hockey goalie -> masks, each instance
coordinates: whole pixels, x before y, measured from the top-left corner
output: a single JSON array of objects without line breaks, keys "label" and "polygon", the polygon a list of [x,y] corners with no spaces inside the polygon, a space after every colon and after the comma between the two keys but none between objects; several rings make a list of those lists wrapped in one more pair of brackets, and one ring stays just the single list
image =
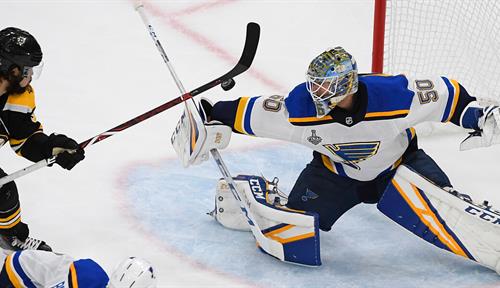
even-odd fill
[{"label": "hockey goalie", "polygon": [[[288,141],[303,145],[314,151],[312,161],[302,170],[287,198],[275,187],[277,182],[251,175],[225,179],[217,184],[215,220],[227,228],[251,230],[258,242],[261,234],[272,243],[279,242],[285,246],[283,239],[308,239],[309,246],[304,240],[291,257],[283,259],[280,249],[262,249],[280,260],[314,266],[320,265],[318,230],[329,231],[343,214],[360,203],[377,204],[377,208],[385,215],[420,238],[440,248],[476,262],[500,273],[500,213],[487,202],[477,203],[462,191],[456,191],[445,173],[431,157],[418,147],[415,125],[424,122],[446,122],[471,130],[471,135],[460,144],[462,150],[489,146],[500,143],[500,110],[498,106],[481,106],[458,81],[440,76],[427,76],[412,78],[402,75],[358,75],[356,60],[340,46],[325,51],[313,59],[306,72],[306,82],[298,85],[286,97],[277,95],[270,96],[242,97],[232,101],[220,101],[214,104],[202,98],[198,106],[191,104],[199,113],[184,113],[172,138],[174,148],[186,167],[209,158],[211,149],[223,149],[228,145],[231,132]],[[292,261],[297,258],[305,259],[309,255],[308,261]],[[197,123],[193,114],[200,118]]]}]

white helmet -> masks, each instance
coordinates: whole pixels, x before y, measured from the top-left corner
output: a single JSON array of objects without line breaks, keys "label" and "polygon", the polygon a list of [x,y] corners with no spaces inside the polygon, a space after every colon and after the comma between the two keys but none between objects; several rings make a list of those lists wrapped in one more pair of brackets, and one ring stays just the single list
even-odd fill
[{"label": "white helmet", "polygon": [[120,263],[114,271],[111,276],[108,285],[109,288],[156,288],[156,278],[152,267],[150,263],[143,259],[138,258],[134,257],[129,257]]}]

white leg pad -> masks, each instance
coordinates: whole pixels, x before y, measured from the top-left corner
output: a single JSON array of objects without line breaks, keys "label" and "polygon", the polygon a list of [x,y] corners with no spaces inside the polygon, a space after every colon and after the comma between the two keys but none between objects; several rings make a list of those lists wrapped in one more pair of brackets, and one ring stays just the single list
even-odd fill
[{"label": "white leg pad", "polygon": [[247,221],[247,219],[242,213],[238,201],[234,197],[226,182],[222,178],[217,184],[215,200],[215,209],[213,215],[216,221],[225,227],[231,229],[243,231],[251,231],[250,227]]},{"label": "white leg pad", "polygon": [[500,275],[500,213],[489,206],[475,203],[469,198],[446,191],[402,164],[398,169],[395,175],[378,204],[378,209],[387,216],[411,232],[438,247],[475,261],[495,271]]},{"label": "white leg pad", "polygon": [[[282,205],[285,201],[281,195],[277,195],[275,189],[270,189],[269,184],[264,178],[257,176],[239,175],[233,178],[238,190],[242,192],[242,201],[246,202],[263,235],[274,242],[278,243],[283,257],[277,258],[283,261],[301,265],[314,266],[321,266],[319,238],[319,217],[316,213],[310,212],[293,210]],[[227,228],[246,231],[250,231],[249,219],[242,212],[239,203],[235,198],[224,180],[220,180],[217,186],[215,209],[212,215],[215,220]]]}]

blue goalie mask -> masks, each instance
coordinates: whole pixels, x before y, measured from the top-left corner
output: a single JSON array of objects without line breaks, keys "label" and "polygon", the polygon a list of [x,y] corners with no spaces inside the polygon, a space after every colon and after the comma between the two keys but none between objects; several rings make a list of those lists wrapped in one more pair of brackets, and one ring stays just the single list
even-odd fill
[{"label": "blue goalie mask", "polygon": [[307,88],[314,102],[323,102],[328,101],[329,106],[334,106],[348,95],[353,94],[358,90],[358,78],[356,60],[341,47],[335,47],[324,52],[312,60],[308,68],[306,75],[306,84]]}]

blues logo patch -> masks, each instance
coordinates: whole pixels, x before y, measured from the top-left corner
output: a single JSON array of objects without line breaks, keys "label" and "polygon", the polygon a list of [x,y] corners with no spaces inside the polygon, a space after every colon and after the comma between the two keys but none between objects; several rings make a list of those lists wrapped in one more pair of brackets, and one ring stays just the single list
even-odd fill
[{"label": "blues logo patch", "polygon": [[361,142],[349,143],[331,144],[327,144],[323,145],[328,151],[344,160],[342,163],[358,170],[361,168],[356,164],[367,159],[371,157],[377,153],[380,145],[380,141],[374,141],[372,142]]}]

